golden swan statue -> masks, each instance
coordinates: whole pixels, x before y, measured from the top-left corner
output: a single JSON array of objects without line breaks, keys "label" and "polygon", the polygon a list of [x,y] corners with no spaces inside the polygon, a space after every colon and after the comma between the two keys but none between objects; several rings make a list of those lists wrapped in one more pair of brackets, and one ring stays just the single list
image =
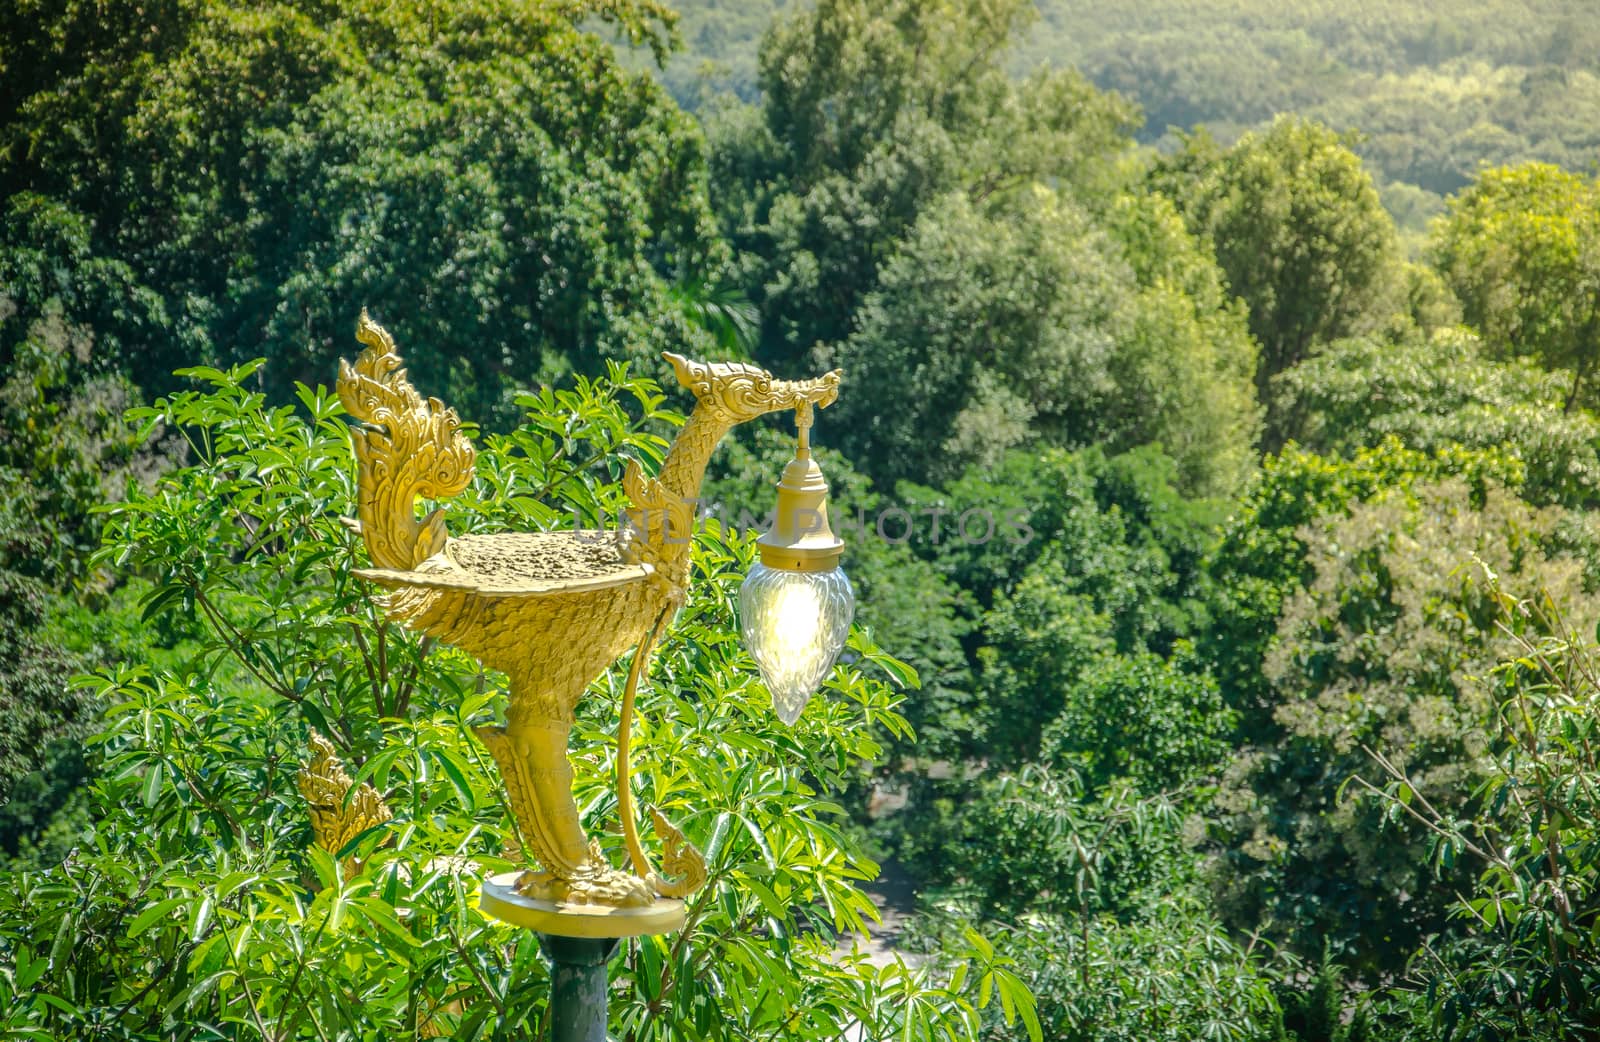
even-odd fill
[{"label": "golden swan statue", "polygon": [[[780,381],[756,366],[730,363],[705,364],[667,353],[679,383],[693,392],[697,403],[654,478],[630,459],[622,483],[633,510],[621,532],[555,531],[449,536],[438,509],[418,520],[415,500],[448,498],[470,484],[475,456],[454,411],[417,393],[408,380],[392,338],[362,311],[356,337],[366,346],[354,363],[341,362],[337,391],[346,410],[359,422],[351,428],[358,468],[358,527],[373,564],[355,573],[388,591],[380,602],[389,617],[466,651],[510,678],[506,724],[476,729],[502,773],[522,848],[539,862],[508,887],[484,884],[484,908],[504,919],[556,933],[609,937],[673,929],[682,922],[682,898],[705,880],[705,862],[674,826],[652,811],[668,874],[657,873],[639,839],[628,780],[628,746],[634,697],[644,664],[663,626],[688,594],[690,546],[698,495],[711,452],[733,426],[771,412],[826,406],[837,398],[840,371],[806,381]],[[567,744],[576,706],[588,685],[629,649],[635,649],[619,730],[618,799],[631,872],[611,866],[583,832],[574,798]]]}]

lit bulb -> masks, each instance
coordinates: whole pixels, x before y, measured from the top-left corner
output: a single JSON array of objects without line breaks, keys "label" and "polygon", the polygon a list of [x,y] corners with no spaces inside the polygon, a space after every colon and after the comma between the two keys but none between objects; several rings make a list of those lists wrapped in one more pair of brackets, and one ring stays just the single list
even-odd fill
[{"label": "lit bulb", "polygon": [[847,638],[854,611],[853,588],[843,571],[836,567],[823,571],[790,571],[756,563],[740,588],[741,633],[772,695],[775,713],[786,725],[793,725],[832,667]]}]

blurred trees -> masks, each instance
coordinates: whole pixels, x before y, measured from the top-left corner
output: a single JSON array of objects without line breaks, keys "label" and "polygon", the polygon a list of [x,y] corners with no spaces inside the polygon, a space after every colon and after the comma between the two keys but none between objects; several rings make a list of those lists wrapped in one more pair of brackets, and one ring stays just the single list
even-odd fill
[{"label": "blurred trees", "polygon": [[1084,0],[1043,0],[1041,21],[1018,55],[1017,66],[1030,69],[1040,62],[1078,68],[1100,87],[1119,91],[1138,103],[1147,115],[1140,139],[1155,142],[1173,129],[1206,124],[1229,140],[1286,112],[1301,112],[1339,129],[1363,134],[1357,149],[1380,182],[1406,184],[1437,199],[1463,188],[1486,162],[1495,165],[1532,158],[1583,171],[1597,158],[1596,117],[1600,109],[1600,77],[1591,59],[1600,44],[1592,9],[1580,0],[1544,0],[1535,4],[1512,4],[1499,0],[1390,4],[1364,10],[1333,0],[1280,4],[1259,0],[1165,0],[1114,9]]},{"label": "blurred trees", "polygon": [[[1329,0],[1283,4],[1260,0],[1159,0],[1114,8],[1087,0],[1042,0],[1007,63],[1013,73],[1028,74],[1043,66],[1078,69],[1091,83],[1135,101],[1145,115],[1138,140],[1170,145],[1173,131],[1206,124],[1227,142],[1285,112],[1298,112],[1361,137],[1355,144],[1407,236],[1419,235],[1444,198],[1469,184],[1482,166],[1537,160],[1584,172],[1600,157],[1600,73],[1591,59],[1600,49],[1600,28],[1584,0],[1547,0],[1525,5],[1496,0],[1389,4],[1369,9]],[[791,8],[784,0],[729,5],[723,0],[681,0],[686,48],[663,75],[680,103],[698,108],[724,88],[752,101],[758,88],[756,51],[762,27]]]},{"label": "blurred trees", "polygon": [[1178,461],[1182,486],[1201,494],[1232,489],[1246,473],[1258,424],[1248,385],[1256,348],[1243,327],[1243,314],[1228,303],[1215,267],[1187,235],[1165,201],[1152,196],[1119,195],[1110,221],[1100,221],[1069,199],[1040,186],[1001,211],[981,212],[958,193],[924,215],[880,273],[879,288],[863,301],[854,334],[824,357],[859,375],[867,392],[840,406],[848,421],[842,445],[878,479],[943,482],[971,464],[992,465],[1007,449],[1039,440],[1056,445],[1102,444],[1114,452],[1156,442]]}]

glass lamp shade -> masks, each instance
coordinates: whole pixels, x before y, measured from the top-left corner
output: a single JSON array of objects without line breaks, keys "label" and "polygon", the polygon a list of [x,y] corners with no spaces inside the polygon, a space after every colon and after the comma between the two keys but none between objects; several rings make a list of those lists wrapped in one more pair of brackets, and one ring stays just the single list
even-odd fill
[{"label": "glass lamp shade", "polygon": [[756,563],[739,589],[741,633],[771,693],[776,714],[786,725],[793,725],[833,665],[848,636],[854,610],[853,589],[844,572],[837,567],[823,571],[791,571]]}]

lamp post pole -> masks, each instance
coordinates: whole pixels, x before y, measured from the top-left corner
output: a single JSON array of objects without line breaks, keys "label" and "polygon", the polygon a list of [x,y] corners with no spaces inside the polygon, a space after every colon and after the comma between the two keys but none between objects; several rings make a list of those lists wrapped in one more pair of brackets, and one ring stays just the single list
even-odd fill
[{"label": "lamp post pole", "polygon": [[537,933],[541,949],[551,963],[550,1042],[607,1042],[608,963],[618,944],[617,938],[587,938]]}]

